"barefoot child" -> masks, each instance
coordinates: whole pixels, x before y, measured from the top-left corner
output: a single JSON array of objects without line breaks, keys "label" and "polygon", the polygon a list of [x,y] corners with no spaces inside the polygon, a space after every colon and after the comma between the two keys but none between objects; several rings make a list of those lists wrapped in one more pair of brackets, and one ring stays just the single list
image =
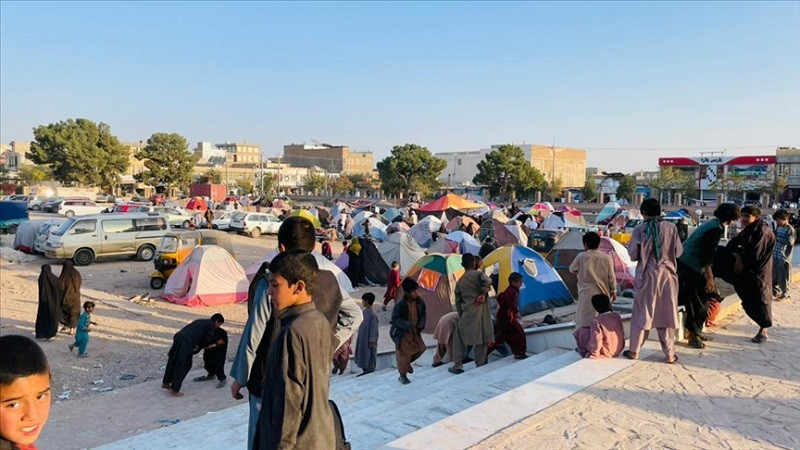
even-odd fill
[{"label": "barefoot child", "polygon": [[356,376],[361,376],[373,372],[376,366],[379,325],[378,317],[373,310],[373,305],[375,301],[375,295],[368,292],[362,295],[363,316],[364,318],[361,327],[359,328],[356,346],[355,359],[356,365],[362,369],[362,373]]},{"label": "barefoot child", "polygon": [[50,391],[51,379],[50,369],[44,352],[34,341],[27,337],[16,335],[5,335],[0,338],[0,397],[0,449],[36,449],[35,444],[49,416],[51,401]]},{"label": "barefoot child", "polygon": [[69,350],[72,351],[77,346],[79,351],[78,356],[81,357],[87,357],[88,353],[87,349],[89,341],[89,332],[92,331],[91,325],[97,326],[97,323],[91,320],[91,315],[95,308],[95,303],[87,300],[83,305],[84,311],[79,318],[76,330],[74,343],[69,345]]}]

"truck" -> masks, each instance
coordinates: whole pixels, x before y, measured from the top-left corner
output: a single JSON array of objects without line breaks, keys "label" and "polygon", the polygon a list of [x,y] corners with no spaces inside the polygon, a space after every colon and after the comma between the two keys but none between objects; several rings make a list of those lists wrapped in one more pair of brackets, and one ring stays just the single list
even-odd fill
[{"label": "truck", "polygon": [[198,183],[190,186],[190,197],[208,197],[215,203],[223,201],[227,196],[227,189],[225,185],[219,184]]}]

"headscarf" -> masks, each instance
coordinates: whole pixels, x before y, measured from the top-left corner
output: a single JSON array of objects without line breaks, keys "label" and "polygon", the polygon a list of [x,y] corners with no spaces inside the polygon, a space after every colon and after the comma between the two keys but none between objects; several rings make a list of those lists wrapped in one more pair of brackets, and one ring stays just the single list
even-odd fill
[{"label": "headscarf", "polygon": [[654,218],[650,218],[645,221],[646,227],[645,231],[648,238],[652,240],[653,244],[653,249],[657,260],[660,259],[661,254],[660,241],[660,223],[662,219],[659,216]]},{"label": "headscarf", "polygon": [[353,237],[350,246],[348,247],[348,251],[352,252],[356,255],[359,255],[362,248],[360,244],[359,240],[357,237]]},{"label": "headscarf", "polygon": [[46,264],[42,266],[41,274],[38,279],[39,297],[39,302],[35,326],[36,334],[36,338],[50,338],[56,335],[58,331],[58,326],[61,315],[61,305],[63,297],[60,285],[59,278],[54,275],[50,265]]}]

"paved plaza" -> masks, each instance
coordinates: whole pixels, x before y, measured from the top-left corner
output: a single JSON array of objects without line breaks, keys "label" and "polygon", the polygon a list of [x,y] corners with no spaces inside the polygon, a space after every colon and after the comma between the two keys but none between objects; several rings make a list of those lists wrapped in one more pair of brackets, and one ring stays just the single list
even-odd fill
[{"label": "paved plaza", "polygon": [[677,348],[679,363],[673,366],[664,363],[660,352],[573,396],[497,434],[474,447],[479,449],[570,448],[595,449],[691,448],[708,449],[728,448],[733,449],[800,449],[800,293],[796,283],[791,292],[792,300],[773,303],[773,327],[765,344],[757,345],[750,342],[758,327],[740,310],[720,322],[713,334],[714,340],[702,351],[682,345]]}]

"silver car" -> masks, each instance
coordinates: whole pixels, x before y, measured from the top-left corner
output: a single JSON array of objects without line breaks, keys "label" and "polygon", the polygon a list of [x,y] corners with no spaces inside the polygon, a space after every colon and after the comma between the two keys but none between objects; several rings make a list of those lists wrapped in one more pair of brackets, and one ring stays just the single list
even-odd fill
[{"label": "silver car", "polygon": [[230,228],[240,234],[249,235],[256,238],[263,234],[277,234],[282,222],[275,216],[271,214],[254,212],[252,213],[242,212],[235,213],[230,222]]}]

